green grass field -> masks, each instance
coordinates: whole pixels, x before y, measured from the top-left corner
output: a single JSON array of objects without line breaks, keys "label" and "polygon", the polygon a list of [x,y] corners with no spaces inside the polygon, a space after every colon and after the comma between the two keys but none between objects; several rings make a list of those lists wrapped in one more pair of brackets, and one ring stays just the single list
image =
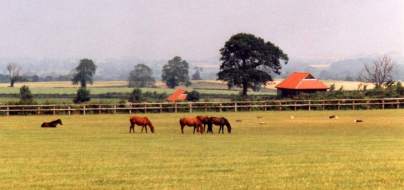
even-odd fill
[{"label": "green grass field", "polygon": [[[192,135],[192,129],[187,127],[185,135],[180,134],[178,118],[187,114],[152,114],[148,115],[154,123],[157,134],[128,134],[128,115],[109,115],[61,116],[65,126],[55,129],[43,129],[39,127],[42,121],[54,119],[59,116],[23,116],[3,117],[0,121],[0,189],[401,189],[404,185],[404,110],[373,111],[307,112],[275,112],[209,113],[228,117],[233,125],[233,134]],[[338,114],[339,120],[328,120],[329,114]],[[365,123],[354,123],[353,119],[363,119]],[[236,119],[243,120],[236,123]]]}]

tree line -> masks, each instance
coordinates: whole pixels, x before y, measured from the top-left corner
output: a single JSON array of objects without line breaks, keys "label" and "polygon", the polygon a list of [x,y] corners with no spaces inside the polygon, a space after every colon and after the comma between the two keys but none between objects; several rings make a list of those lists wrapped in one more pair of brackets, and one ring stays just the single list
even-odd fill
[{"label": "tree line", "polygon": [[[240,96],[246,97],[249,89],[258,90],[268,82],[273,80],[274,75],[279,75],[283,65],[288,63],[289,59],[287,54],[280,48],[276,45],[252,34],[244,33],[232,35],[229,40],[225,42],[224,47],[220,49],[220,69],[217,75],[217,79],[227,82],[229,88],[237,87],[241,88]],[[175,56],[166,63],[162,68],[162,73],[161,78],[168,88],[174,88],[181,85],[186,86],[191,85],[191,80],[201,80],[200,73],[204,70],[200,67],[194,67],[194,72],[190,78],[189,69],[189,63],[179,56]],[[363,81],[375,83],[378,88],[388,87],[395,83],[392,78],[392,73],[394,70],[394,65],[392,61],[389,57],[385,56],[376,61],[372,64],[366,64],[361,75]],[[87,84],[92,84],[97,67],[93,60],[86,58],[80,60],[79,64],[73,71],[70,78],[73,84],[79,84],[80,88],[77,92],[77,97],[73,102],[80,103],[90,100],[90,92],[87,88]],[[138,64],[129,72],[128,83],[129,87],[139,88],[146,87],[154,87],[156,79],[153,76],[153,72],[151,68],[144,64]],[[7,69],[11,88],[15,82],[22,80],[21,73],[21,68],[15,64],[8,64]],[[134,100],[139,92],[134,90]]]}]

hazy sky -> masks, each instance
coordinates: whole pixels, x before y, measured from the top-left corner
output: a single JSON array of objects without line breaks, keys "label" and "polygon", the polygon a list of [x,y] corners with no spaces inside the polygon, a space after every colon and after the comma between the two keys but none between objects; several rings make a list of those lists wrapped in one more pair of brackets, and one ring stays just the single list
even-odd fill
[{"label": "hazy sky", "polygon": [[175,55],[179,55],[187,59],[203,59],[218,56],[218,51],[232,34],[243,32],[253,33],[280,46],[290,57],[311,58],[339,58],[363,54],[404,53],[404,0],[64,0],[0,0],[0,57],[70,58],[75,57],[88,57],[96,59],[127,56],[149,59],[167,59]]}]

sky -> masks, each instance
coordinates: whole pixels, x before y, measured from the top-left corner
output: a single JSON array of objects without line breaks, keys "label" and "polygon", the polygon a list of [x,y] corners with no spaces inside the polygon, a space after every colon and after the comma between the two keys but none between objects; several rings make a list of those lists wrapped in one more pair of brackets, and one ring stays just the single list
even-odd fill
[{"label": "sky", "polygon": [[232,35],[241,32],[254,34],[276,44],[291,57],[317,59],[333,59],[360,55],[393,53],[404,55],[404,0],[202,0],[41,0],[0,0],[0,57],[66,58],[86,57],[96,59],[127,57],[134,57],[142,59],[168,59],[177,55],[193,60],[219,57],[219,50]]}]

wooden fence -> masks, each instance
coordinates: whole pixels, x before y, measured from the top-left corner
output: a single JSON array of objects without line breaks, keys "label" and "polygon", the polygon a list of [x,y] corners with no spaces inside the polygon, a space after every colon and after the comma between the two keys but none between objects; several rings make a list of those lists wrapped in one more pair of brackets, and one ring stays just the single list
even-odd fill
[{"label": "wooden fence", "polygon": [[68,115],[79,114],[91,114],[138,113],[166,113],[189,112],[228,112],[251,111],[280,111],[289,110],[293,111],[302,110],[353,110],[376,109],[398,109],[404,107],[404,98],[386,98],[384,99],[341,99],[319,100],[281,100],[259,101],[220,102],[192,102],[170,103],[144,103],[122,104],[95,104],[77,105],[78,104],[64,105],[0,105],[0,115],[49,115],[64,114]]}]

